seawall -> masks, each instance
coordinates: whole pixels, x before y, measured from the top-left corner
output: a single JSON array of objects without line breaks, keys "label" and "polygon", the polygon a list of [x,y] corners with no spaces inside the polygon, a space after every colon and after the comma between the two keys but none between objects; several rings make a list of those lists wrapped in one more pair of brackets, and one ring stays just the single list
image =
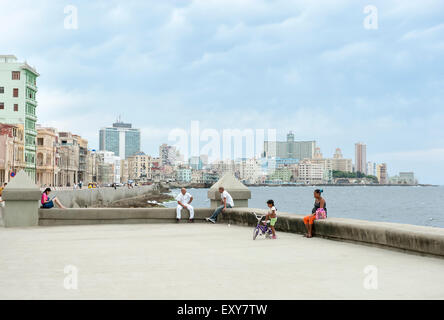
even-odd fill
[{"label": "seawall", "polygon": [[104,188],[86,189],[88,188],[73,190],[56,190],[51,193],[50,197],[56,196],[60,200],[62,204],[68,208],[84,208],[105,206],[114,201],[134,197],[152,192],[158,188],[156,185],[150,185],[148,186],[140,186],[129,189],[125,187],[120,187],[116,189],[112,188]]},{"label": "seawall", "polygon": [[[321,221],[315,221],[314,230],[315,236],[330,239],[355,242],[371,245],[403,250],[418,253],[444,257],[444,229],[401,224],[338,218],[329,218]],[[136,208],[132,209],[122,208],[90,208],[84,209],[79,208],[66,210],[56,209],[39,209],[39,226],[79,225],[118,224],[151,223],[175,223],[175,208]],[[219,223],[228,223],[237,225],[252,226],[256,225],[257,221],[253,213],[266,214],[265,209],[235,208],[227,211],[219,216]],[[299,215],[280,212],[276,226],[277,231],[302,234],[306,231],[303,222],[303,216]],[[205,218],[211,215],[213,209],[201,208],[195,208],[195,222],[205,222]],[[188,217],[188,213],[184,209],[182,215],[184,222]],[[251,229],[251,237],[253,233]]]}]

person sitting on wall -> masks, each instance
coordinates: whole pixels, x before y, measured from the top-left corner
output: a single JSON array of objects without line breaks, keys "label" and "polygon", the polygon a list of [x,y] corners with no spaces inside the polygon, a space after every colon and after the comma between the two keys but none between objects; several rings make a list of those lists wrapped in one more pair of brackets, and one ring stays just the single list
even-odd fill
[{"label": "person sitting on wall", "polygon": [[326,202],[321,195],[323,191],[324,190],[316,189],[314,192],[314,196],[315,200],[314,207],[312,210],[312,214],[308,216],[304,217],[304,222],[307,232],[308,233],[304,237],[311,238],[312,236],[312,232],[314,220],[327,218],[327,213]]},{"label": "person sitting on wall", "polygon": [[221,203],[222,205],[217,208],[214,212],[211,217],[205,219],[207,220],[207,221],[212,223],[216,223],[217,219],[217,217],[221,212],[225,212],[226,208],[230,208],[234,207],[234,202],[232,196],[226,191],[225,191],[223,187],[219,187],[219,191],[221,195]]},{"label": "person sitting on wall", "polygon": [[4,206],[5,202],[2,198],[2,194],[4,189],[7,185],[6,181],[0,188],[0,206]]},{"label": "person sitting on wall", "polygon": [[193,200],[193,198],[191,194],[187,192],[185,188],[182,188],[181,191],[176,198],[176,199],[178,203],[176,211],[177,215],[176,216],[176,221],[179,222],[181,218],[181,211],[183,208],[189,210],[190,214],[189,222],[194,222],[194,208],[190,205]]},{"label": "person sitting on wall", "polygon": [[57,197],[53,197],[51,200],[49,197],[50,192],[51,194],[51,190],[50,188],[46,188],[44,192],[42,193],[41,204],[42,204],[41,208],[44,208],[49,209],[54,207],[54,203],[56,203],[58,207],[62,209],[66,209],[66,207],[62,205],[58,198]]},{"label": "person sitting on wall", "polygon": [[4,189],[7,185],[7,184],[5,181],[4,183],[0,188],[0,201],[3,201],[1,200],[2,194],[2,193]]}]

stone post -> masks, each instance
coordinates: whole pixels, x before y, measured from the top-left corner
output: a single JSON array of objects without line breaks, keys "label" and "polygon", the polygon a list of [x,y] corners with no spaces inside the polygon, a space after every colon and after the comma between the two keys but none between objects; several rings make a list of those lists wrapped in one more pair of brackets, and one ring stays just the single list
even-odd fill
[{"label": "stone post", "polygon": [[38,216],[39,202],[38,202],[41,198],[41,192],[37,185],[32,180],[25,171],[22,170],[11,180],[3,191],[2,198],[5,202],[5,206],[3,209],[3,222],[5,227],[23,227],[38,226],[39,214]]},{"label": "stone post", "polygon": [[248,207],[248,199],[251,199],[251,191],[243,184],[231,173],[226,173],[223,177],[218,180],[208,191],[208,197],[210,200],[211,209],[220,206],[221,201],[221,197],[219,191],[218,192],[219,187],[223,187],[232,197],[234,202],[235,207]]}]

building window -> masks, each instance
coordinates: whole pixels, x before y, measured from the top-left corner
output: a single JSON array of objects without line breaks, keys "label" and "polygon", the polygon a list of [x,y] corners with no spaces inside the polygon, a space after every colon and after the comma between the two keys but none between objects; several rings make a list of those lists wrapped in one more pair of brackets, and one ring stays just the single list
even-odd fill
[{"label": "building window", "polygon": [[20,72],[18,71],[12,71],[12,80],[20,80]]},{"label": "building window", "polygon": [[19,89],[18,88],[14,88],[13,91],[13,97],[18,97],[19,91]]},{"label": "building window", "polygon": [[0,93],[3,94],[4,92],[4,87],[0,87]]},{"label": "building window", "polygon": [[42,138],[38,138],[37,141],[37,145],[39,146],[43,146],[44,144],[44,139]]},{"label": "building window", "polygon": [[14,104],[14,111],[17,112],[18,112],[18,104]]},{"label": "building window", "polygon": [[0,102],[0,109],[4,109],[4,103],[2,102]]}]

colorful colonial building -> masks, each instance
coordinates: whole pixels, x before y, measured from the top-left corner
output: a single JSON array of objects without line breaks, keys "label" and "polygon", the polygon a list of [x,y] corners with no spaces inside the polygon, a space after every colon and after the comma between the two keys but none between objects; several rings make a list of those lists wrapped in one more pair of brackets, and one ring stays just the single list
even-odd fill
[{"label": "colorful colonial building", "polygon": [[25,148],[24,152],[25,170],[34,180],[36,177],[36,138],[37,134],[36,129],[36,111],[37,103],[36,99],[37,87],[36,80],[39,75],[36,70],[25,62],[19,62],[14,55],[0,55],[0,123],[11,124],[16,125],[21,123],[24,127],[24,138]]}]

